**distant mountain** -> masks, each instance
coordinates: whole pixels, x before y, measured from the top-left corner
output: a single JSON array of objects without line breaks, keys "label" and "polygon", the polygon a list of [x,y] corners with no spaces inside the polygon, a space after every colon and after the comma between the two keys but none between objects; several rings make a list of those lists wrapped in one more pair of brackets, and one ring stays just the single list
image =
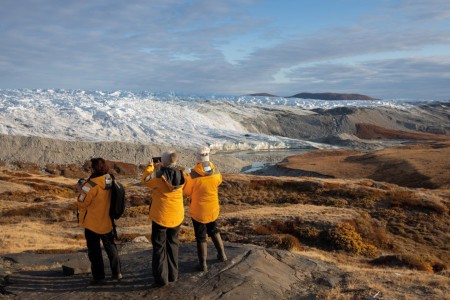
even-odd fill
[{"label": "distant mountain", "polygon": [[273,97],[279,97],[277,96],[272,94],[266,93],[255,93],[253,94],[249,94],[246,96],[258,96]]},{"label": "distant mountain", "polygon": [[370,96],[358,94],[350,94],[330,93],[302,93],[296,94],[294,95],[286,98],[298,98],[307,99],[326,100],[378,100],[378,99],[370,97]]},{"label": "distant mountain", "polygon": [[[370,96],[358,94],[353,94],[331,93],[310,93],[305,92],[297,94],[296,94],[292,96],[284,97],[287,98],[297,98],[306,99],[327,100],[378,100],[378,99],[370,97]],[[245,96],[252,96],[273,97],[279,97],[279,96],[267,93],[251,93],[253,94],[248,94]]]}]

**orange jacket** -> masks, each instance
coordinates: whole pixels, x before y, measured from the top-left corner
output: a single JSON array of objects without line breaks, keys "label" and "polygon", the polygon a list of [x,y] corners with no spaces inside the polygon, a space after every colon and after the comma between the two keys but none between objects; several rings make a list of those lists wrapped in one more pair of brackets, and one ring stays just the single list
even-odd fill
[{"label": "orange jacket", "polygon": [[[112,231],[112,223],[109,215],[111,194],[110,186],[112,181],[108,174],[96,178],[92,178],[83,185],[80,193],[77,199],[77,203],[79,216],[79,225],[92,231],[98,234],[105,234]],[[107,181],[109,177],[109,182]]]},{"label": "orange jacket", "polygon": [[219,171],[212,162],[203,162],[196,165],[187,178],[187,181],[184,190],[184,194],[188,195],[191,199],[190,208],[190,214],[193,219],[201,223],[207,223],[215,221],[218,217],[220,211],[218,193],[218,188],[222,181],[222,176]]},{"label": "orange jacket", "polygon": [[160,170],[155,170],[154,166],[149,165],[143,173],[141,181],[144,185],[152,189],[152,202],[149,213],[150,218],[159,225],[170,228],[176,227],[182,223],[184,216],[183,191],[182,192],[185,181],[185,177],[184,172],[178,170],[182,175],[182,179],[180,185],[174,186],[168,180]]}]

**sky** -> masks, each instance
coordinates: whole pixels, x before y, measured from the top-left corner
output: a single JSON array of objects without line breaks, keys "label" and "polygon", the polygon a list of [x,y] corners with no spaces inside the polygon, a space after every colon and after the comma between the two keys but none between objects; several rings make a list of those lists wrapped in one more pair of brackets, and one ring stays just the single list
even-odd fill
[{"label": "sky", "polygon": [[263,92],[284,96],[305,92],[359,93],[382,99],[450,100],[450,0],[273,0],[89,0],[0,0],[0,89],[35,88],[52,88],[115,91],[119,90],[165,92],[202,95],[240,95]]}]

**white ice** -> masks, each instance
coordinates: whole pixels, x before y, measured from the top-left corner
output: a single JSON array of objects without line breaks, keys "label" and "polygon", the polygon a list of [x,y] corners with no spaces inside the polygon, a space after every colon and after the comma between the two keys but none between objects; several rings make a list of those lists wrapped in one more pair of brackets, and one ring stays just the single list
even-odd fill
[{"label": "white ice", "polygon": [[277,136],[249,133],[240,122],[261,112],[253,108],[260,106],[269,107],[281,106],[302,109],[306,112],[316,108],[327,109],[342,106],[393,106],[405,110],[412,105],[404,101],[394,100],[359,101],[325,101],[275,97],[257,97],[181,96],[173,94],[159,94],[148,92],[135,92],[121,91],[107,92],[103,91],[23,89],[19,90],[0,90],[0,134],[30,136],[38,136],[66,140],[89,141],[117,141],[144,144],[159,144],[186,147],[205,143],[218,150],[229,150],[299,148],[329,148],[327,145]]}]

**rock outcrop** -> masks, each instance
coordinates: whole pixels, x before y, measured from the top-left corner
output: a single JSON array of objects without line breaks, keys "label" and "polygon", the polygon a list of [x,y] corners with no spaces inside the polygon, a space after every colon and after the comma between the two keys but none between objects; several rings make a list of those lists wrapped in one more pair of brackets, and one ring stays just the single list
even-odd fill
[{"label": "rock outcrop", "polygon": [[69,260],[75,265],[78,260],[83,266],[87,255],[83,252],[60,254],[40,254],[23,252],[4,256],[3,261],[7,260],[14,261],[6,267],[11,273],[3,289],[11,298],[24,299],[51,299],[55,298],[74,299],[122,298],[181,299],[312,299],[332,288],[339,286],[344,277],[344,272],[333,265],[286,251],[268,249],[252,245],[226,244],[226,250],[229,260],[221,263],[212,258],[215,252],[210,244],[209,268],[207,272],[201,273],[195,270],[197,261],[195,244],[183,244],[180,248],[180,276],[177,282],[161,288],[152,288],[151,262],[152,250],[149,243],[127,243],[120,248],[124,278],[120,283],[112,280],[101,286],[89,286],[90,274],[65,275],[61,267]]}]

